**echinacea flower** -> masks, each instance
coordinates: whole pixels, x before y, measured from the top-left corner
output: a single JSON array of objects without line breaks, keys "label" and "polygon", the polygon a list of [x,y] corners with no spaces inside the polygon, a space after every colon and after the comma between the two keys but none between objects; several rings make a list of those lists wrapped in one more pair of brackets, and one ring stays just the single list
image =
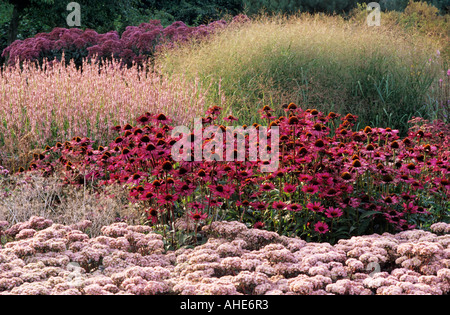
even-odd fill
[{"label": "echinacea flower", "polygon": [[149,191],[144,191],[139,198],[139,199],[144,201],[148,200],[152,200],[154,197],[154,193]]},{"label": "echinacea flower", "polygon": [[277,210],[283,210],[287,208],[287,206],[284,202],[280,201],[275,201],[272,205],[273,208]]},{"label": "echinacea flower", "polygon": [[257,210],[262,211],[267,209],[267,204],[261,201],[257,201],[259,202],[253,202],[250,204],[253,208]]},{"label": "echinacea flower", "polygon": [[177,192],[178,193],[182,196],[188,196],[192,194],[195,190],[195,186],[191,184],[186,183],[182,183],[175,188]]},{"label": "echinacea flower", "polygon": [[137,117],[137,122],[138,122],[143,125],[146,125],[150,120],[150,115],[148,115],[147,113],[143,115],[138,118]]},{"label": "echinacea flower", "polygon": [[146,174],[143,172],[139,171],[130,176],[128,180],[129,184],[130,183],[138,184],[142,178],[144,178]]},{"label": "echinacea flower", "polygon": [[155,121],[164,125],[165,124],[169,124],[173,121],[171,119],[167,118],[167,116],[161,113],[157,115],[154,118]]},{"label": "echinacea flower", "polygon": [[309,185],[306,185],[302,187],[302,191],[309,194],[313,194],[317,193],[319,189],[318,186],[314,185],[307,184]]},{"label": "echinacea flower", "polygon": [[343,215],[343,211],[341,209],[332,207],[330,207],[325,211],[325,215],[329,218],[338,218],[342,216]]},{"label": "echinacea flower", "polygon": [[205,205],[199,202],[195,201],[196,202],[192,202],[187,205],[189,209],[190,208],[191,208],[195,210],[200,210],[205,208]]},{"label": "echinacea flower", "polygon": [[172,163],[168,161],[165,161],[162,165],[162,169],[166,172],[170,172],[173,168]]},{"label": "echinacea flower", "polygon": [[274,190],[275,187],[274,184],[269,182],[270,183],[265,183],[260,186],[261,191],[268,192]]},{"label": "echinacea flower", "polygon": [[153,225],[154,224],[157,223],[158,219],[158,211],[156,209],[152,208],[148,209],[150,210],[146,210],[146,211],[148,214],[147,220],[151,220]]},{"label": "echinacea flower", "polygon": [[205,220],[208,216],[208,214],[206,213],[202,213],[201,211],[197,210],[195,212],[191,212],[189,213],[189,217],[195,221]]},{"label": "echinacea flower", "polygon": [[231,196],[235,191],[235,189],[233,185],[231,184],[222,185],[218,184],[219,185],[209,185],[209,187],[212,193],[216,196],[227,199],[231,197]]},{"label": "echinacea flower", "polygon": [[285,184],[284,185],[283,191],[289,194],[291,194],[295,192],[297,188],[297,185],[287,183]]},{"label": "echinacea flower", "polygon": [[412,214],[417,213],[418,207],[419,206],[415,206],[412,202],[408,203],[403,203],[402,205],[404,209],[405,212],[410,213]]},{"label": "echinacea flower", "polygon": [[319,220],[314,226],[314,230],[319,233],[322,234],[324,234],[328,232],[329,231],[329,227],[328,226],[325,222],[320,222]]},{"label": "echinacea flower", "polygon": [[[324,191],[320,196],[325,197],[335,197],[341,194],[341,192],[332,187]],[[350,188],[352,186],[345,186],[345,188]]]},{"label": "echinacea flower", "polygon": [[232,115],[230,115],[228,116],[224,118],[222,118],[226,121],[231,122],[238,121],[238,119]]},{"label": "echinacea flower", "polygon": [[311,210],[312,211],[317,213],[319,212],[323,212],[325,209],[320,202],[315,202],[311,203],[311,202],[306,205],[307,209]]},{"label": "echinacea flower", "polygon": [[298,204],[291,204],[286,208],[290,211],[294,212],[298,212],[302,210],[302,206]]},{"label": "echinacea flower", "polygon": [[207,115],[218,116],[220,113],[222,109],[222,108],[218,106],[214,106],[210,108],[206,111]]},{"label": "echinacea flower", "polygon": [[265,224],[263,222],[259,221],[257,221],[253,226],[254,229],[261,229],[265,227]]},{"label": "echinacea flower", "polygon": [[167,193],[168,194],[165,194],[158,196],[158,202],[161,204],[172,204],[176,201],[178,200],[178,196]]}]

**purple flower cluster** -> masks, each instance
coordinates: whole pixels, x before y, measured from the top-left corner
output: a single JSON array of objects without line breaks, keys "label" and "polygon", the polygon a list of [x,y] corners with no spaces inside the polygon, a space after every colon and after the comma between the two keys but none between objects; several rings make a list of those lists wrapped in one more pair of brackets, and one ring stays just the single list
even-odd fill
[{"label": "purple flower cluster", "polygon": [[5,168],[0,165],[0,176],[5,176],[9,174],[9,171]]},{"label": "purple flower cluster", "polygon": [[81,64],[83,58],[91,59],[95,57],[102,59],[114,58],[120,60],[125,64],[130,65],[134,63],[140,64],[155,54],[163,45],[173,45],[193,39],[203,39],[217,30],[226,26],[226,22],[221,20],[213,22],[207,25],[201,25],[197,27],[189,27],[182,22],[175,22],[164,29],[159,20],[154,20],[147,23],[143,23],[138,26],[128,26],[121,37],[117,31],[112,31],[100,35],[96,31],[88,29],[84,31],[76,28],[67,29],[63,28],[55,28],[49,33],[39,33],[35,37],[16,41],[3,51],[2,56],[8,59],[8,64],[13,65],[17,62],[21,63],[26,60],[43,62],[44,57],[51,61],[55,58],[61,59],[63,51],[67,61],[74,59],[76,64]]},{"label": "purple flower cluster", "polygon": [[[64,226],[39,217],[32,217],[29,221],[8,227],[7,222],[0,222],[0,230],[4,229],[9,241],[0,250],[0,295],[154,295],[158,294],[269,295],[400,295],[421,294],[444,295],[450,293],[450,235],[445,230],[449,224],[440,223],[433,227],[445,234],[439,236],[430,232],[418,230],[405,231],[394,235],[388,233],[354,237],[335,244],[307,242],[298,238],[291,238],[263,230],[249,229],[242,223],[221,221],[205,226],[203,230],[209,238],[205,244],[192,248],[182,248],[175,251],[165,251],[161,235],[154,233],[149,226],[132,226],[122,222],[103,227],[101,236],[91,238],[81,230],[89,228],[89,220],[72,226]],[[370,264],[378,264],[379,270],[371,273]]]}]

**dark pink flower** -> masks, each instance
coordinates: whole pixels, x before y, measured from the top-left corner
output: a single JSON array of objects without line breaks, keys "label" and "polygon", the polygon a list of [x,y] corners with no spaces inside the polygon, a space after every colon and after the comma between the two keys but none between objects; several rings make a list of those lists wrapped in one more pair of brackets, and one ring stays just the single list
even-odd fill
[{"label": "dark pink flower", "polygon": [[309,185],[306,185],[302,187],[302,191],[309,194],[314,194],[318,192],[319,191],[319,187],[317,185],[313,185],[307,184]]},{"label": "dark pink flower", "polygon": [[311,203],[311,202],[306,205],[306,208],[312,211],[317,213],[324,212],[325,208],[320,202],[315,202]]},{"label": "dark pink flower", "polygon": [[329,230],[329,228],[327,224],[323,222],[317,222],[314,226],[314,230],[319,233],[322,234],[324,234],[328,232]]},{"label": "dark pink flower", "polygon": [[283,210],[287,208],[287,206],[284,202],[280,201],[275,201],[272,205],[273,208],[277,210]]},{"label": "dark pink flower", "polygon": [[195,221],[205,220],[208,216],[208,214],[206,213],[202,213],[201,211],[197,210],[195,212],[191,212],[189,213],[189,217]]},{"label": "dark pink flower", "polygon": [[289,194],[291,194],[295,192],[297,188],[297,185],[294,185],[292,184],[287,183],[285,184],[284,185],[283,191]]},{"label": "dark pink flower", "polygon": [[343,211],[341,209],[332,207],[330,207],[325,211],[325,215],[329,218],[338,218],[342,216],[343,215]]}]

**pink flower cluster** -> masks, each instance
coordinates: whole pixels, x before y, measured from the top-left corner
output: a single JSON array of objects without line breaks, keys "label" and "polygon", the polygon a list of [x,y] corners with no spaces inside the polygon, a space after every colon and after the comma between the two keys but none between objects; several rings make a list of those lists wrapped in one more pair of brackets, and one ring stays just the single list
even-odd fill
[{"label": "pink flower cluster", "polygon": [[[77,59],[81,57],[90,59],[96,57],[121,59],[124,64],[130,65],[134,63],[140,64],[155,53],[162,45],[171,45],[193,39],[203,39],[219,28],[223,28],[228,24],[224,21],[216,21],[209,24],[196,27],[189,27],[182,22],[175,22],[164,29],[159,20],[154,20],[147,23],[143,23],[138,26],[128,26],[121,37],[116,30],[100,35],[96,31],[88,29],[84,31],[76,28],[67,29],[61,28],[55,28],[49,33],[39,33],[35,37],[16,41],[3,51],[2,56],[8,58],[8,63],[14,65],[17,61],[21,63],[26,60],[33,61],[41,60],[47,57],[50,61],[64,52],[67,62],[73,58]],[[75,60],[78,66],[82,60]]]},{"label": "pink flower cluster", "polygon": [[0,164],[0,176],[5,176],[9,174],[9,171],[2,166]]},{"label": "pink flower cluster", "polygon": [[[72,226],[55,224],[43,218],[33,217],[29,221],[15,225],[6,230],[10,241],[0,248],[0,295],[125,295],[186,294],[241,295],[313,295],[322,294],[352,295],[375,294],[386,295],[425,294],[442,295],[450,293],[450,234],[439,235],[419,230],[405,231],[394,235],[386,233],[355,237],[340,241],[334,246],[327,243],[309,243],[298,238],[291,238],[271,232],[248,228],[240,222],[215,222],[202,228],[209,238],[205,244],[192,248],[182,248],[175,251],[165,251],[161,236],[147,226],[131,226],[124,223],[117,223],[103,227],[101,236],[90,238],[77,227],[88,228],[88,222]],[[374,264],[379,264],[374,272],[370,267]],[[5,229],[6,223],[1,221],[0,228]]]}]

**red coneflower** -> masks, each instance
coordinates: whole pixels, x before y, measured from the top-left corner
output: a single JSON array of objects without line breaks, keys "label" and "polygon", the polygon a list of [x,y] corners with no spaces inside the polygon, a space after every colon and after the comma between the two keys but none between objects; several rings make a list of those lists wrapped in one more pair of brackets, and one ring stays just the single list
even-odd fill
[{"label": "red coneflower", "polygon": [[399,147],[399,143],[397,141],[393,141],[390,145],[391,148],[394,149],[398,149]]},{"label": "red coneflower", "polygon": [[178,193],[183,196],[188,196],[192,194],[195,190],[195,186],[191,184],[185,183],[184,183],[177,187],[176,188],[177,193]]},{"label": "red coneflower", "polygon": [[262,110],[265,112],[268,112],[272,111],[271,107],[267,105],[265,105]]},{"label": "red coneflower", "polygon": [[171,119],[167,118],[167,116],[161,113],[159,114],[158,114],[155,118],[158,123],[165,124],[169,124],[173,121]]},{"label": "red coneflower", "polygon": [[297,117],[298,116],[291,116],[288,120],[288,124],[291,125],[293,125],[298,124],[299,120]]},{"label": "red coneflower", "polygon": [[140,139],[141,142],[145,143],[149,143],[150,141],[150,137],[147,135],[143,135]]},{"label": "red coneflower", "polygon": [[151,208],[145,212],[149,213],[148,214],[147,220],[151,220],[153,225],[154,224],[157,223],[158,219],[158,211],[156,209],[152,208]]},{"label": "red coneflower", "polygon": [[208,216],[208,214],[206,213],[202,213],[201,211],[197,210],[195,212],[191,212],[189,213],[189,217],[195,221],[205,220]]},{"label": "red coneflower", "polygon": [[161,181],[157,180],[155,180],[152,182],[152,186],[156,188],[161,187],[162,185]]},{"label": "red coneflower", "polygon": [[315,147],[321,148],[325,146],[325,142],[321,139],[318,139],[314,144]]},{"label": "red coneflower", "polygon": [[139,197],[139,199],[144,201],[153,199],[154,197],[154,193],[153,193],[149,191],[145,192]]},{"label": "red coneflower", "polygon": [[322,234],[324,234],[328,232],[329,230],[329,228],[327,224],[323,222],[317,222],[314,226],[314,230],[319,233]]},{"label": "red coneflower", "polygon": [[166,172],[170,172],[173,168],[172,163],[168,161],[165,161],[162,165],[162,169]]},{"label": "red coneflower", "polygon": [[307,204],[306,207],[308,209],[311,211],[318,213],[320,213],[324,211],[325,209],[326,208],[322,206],[320,202],[315,202],[311,203],[311,202]]},{"label": "red coneflower", "polygon": [[323,196],[330,197],[334,197],[340,194],[337,190],[333,188],[330,188],[324,192],[323,195]]},{"label": "red coneflower", "polygon": [[124,131],[127,131],[133,129],[133,128],[130,124],[126,124],[123,128]]},{"label": "red coneflower", "polygon": [[318,186],[314,185],[307,184],[309,185],[306,185],[302,187],[302,191],[309,194],[313,194],[317,193],[319,189]]},{"label": "red coneflower", "polygon": [[143,115],[138,118],[137,117],[137,122],[143,124],[141,125],[146,125],[150,120],[150,115],[147,115],[147,113]]},{"label": "red coneflower", "polygon": [[205,170],[201,169],[197,172],[197,176],[202,177],[202,178],[206,176],[206,174]]},{"label": "red coneflower", "polygon": [[158,196],[158,202],[161,204],[172,204],[178,200],[178,196],[167,193],[168,194],[165,194]]},{"label": "red coneflower", "polygon": [[352,179],[352,175],[348,172],[343,172],[341,175],[341,177],[342,179],[347,181]]},{"label": "red coneflower", "polygon": [[253,226],[254,229],[262,229],[266,226],[265,225],[263,222],[259,221],[257,221]]},{"label": "red coneflower", "polygon": [[372,128],[370,126],[366,126],[364,129],[364,133],[369,134],[367,133],[372,133]]},{"label": "red coneflower", "polygon": [[352,166],[356,168],[358,168],[362,166],[362,165],[359,159],[355,159],[352,163]]},{"label": "red coneflower", "polygon": [[260,188],[262,191],[267,192],[274,190],[275,187],[273,183],[265,183],[261,185]]},{"label": "red coneflower", "polygon": [[230,115],[226,117],[225,116],[224,120],[230,122],[238,121],[238,118],[237,118],[232,115]]},{"label": "red coneflower", "polygon": [[261,211],[263,211],[267,209],[267,207],[266,203],[262,202],[263,201],[259,201],[257,202],[253,202],[249,204],[255,209]]},{"label": "red coneflower", "polygon": [[287,206],[284,202],[280,201],[275,201],[272,205],[273,208],[277,210],[283,210],[287,208]]},{"label": "red coneflower", "polygon": [[220,113],[222,109],[222,108],[218,106],[214,106],[210,108],[206,111],[207,115],[218,116]]},{"label": "red coneflower", "polygon": [[392,182],[395,179],[389,174],[383,174],[381,179],[382,179],[383,182],[388,183]]},{"label": "red coneflower", "polygon": [[325,215],[329,218],[338,218],[342,216],[343,215],[343,211],[341,209],[332,207],[330,207],[325,211]]},{"label": "red coneflower", "polygon": [[302,210],[302,206],[298,204],[290,204],[287,208],[289,211],[298,212]]},{"label": "red coneflower", "polygon": [[297,185],[292,184],[288,183],[284,184],[284,186],[283,191],[289,194],[291,194],[295,192],[297,188]]}]

